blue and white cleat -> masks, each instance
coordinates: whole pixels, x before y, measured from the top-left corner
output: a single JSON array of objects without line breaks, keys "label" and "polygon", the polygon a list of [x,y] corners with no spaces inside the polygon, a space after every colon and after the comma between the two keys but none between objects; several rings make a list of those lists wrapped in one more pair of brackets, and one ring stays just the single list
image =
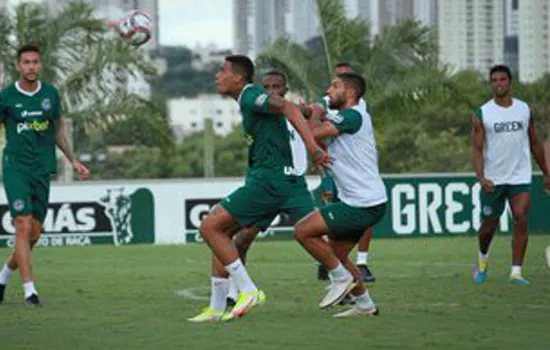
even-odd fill
[{"label": "blue and white cleat", "polygon": [[487,275],[487,269],[488,265],[486,261],[479,260],[477,264],[474,267],[472,271],[472,279],[475,285],[476,284],[481,284],[485,282]]},{"label": "blue and white cleat", "polygon": [[530,283],[527,279],[520,275],[511,275],[509,280],[511,284],[516,285],[530,285]]}]

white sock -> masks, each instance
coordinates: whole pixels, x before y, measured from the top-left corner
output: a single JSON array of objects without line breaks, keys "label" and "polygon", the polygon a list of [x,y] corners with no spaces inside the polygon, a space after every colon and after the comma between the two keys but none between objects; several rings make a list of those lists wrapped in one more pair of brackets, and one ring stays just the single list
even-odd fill
[{"label": "white sock", "polygon": [[369,292],[367,291],[363,294],[358,296],[354,296],[354,300],[355,300],[357,306],[362,309],[371,309],[375,306],[374,302],[370,296]]},{"label": "white sock", "polygon": [[209,306],[219,312],[224,312],[226,305],[226,299],[228,288],[228,279],[220,277],[211,277],[211,291],[210,304]]},{"label": "white sock", "polygon": [[522,274],[522,266],[520,265],[512,265],[511,270],[511,276],[515,276],[517,275],[521,276]]},{"label": "white sock", "polygon": [[368,252],[362,252],[358,251],[357,253],[357,257],[356,264],[359,265],[367,265],[368,257]]},{"label": "white sock", "polygon": [[24,294],[25,298],[27,298],[34,294],[37,294],[38,296],[38,293],[35,288],[34,284],[31,280],[30,282],[26,282],[23,284],[24,290]]},{"label": "white sock", "polygon": [[328,271],[330,279],[334,281],[344,281],[353,278],[350,272],[339,262],[337,267],[334,269]]},{"label": "white sock", "polygon": [[240,259],[238,259],[223,268],[230,274],[234,281],[239,291],[242,291],[246,293],[251,293],[258,289],[249,276],[245,267]]},{"label": "white sock", "polygon": [[6,264],[5,263],[1,271],[0,272],[0,284],[5,285],[7,284],[9,277],[16,271],[11,269],[10,269],[8,265]]},{"label": "white sock", "polygon": [[228,280],[229,282],[227,297],[232,299],[236,301],[238,297],[238,289],[233,277],[230,276]]},{"label": "white sock", "polygon": [[478,255],[479,259],[482,260],[486,261],[487,260],[489,255],[489,251],[486,253],[485,254],[480,251],[479,250]]}]

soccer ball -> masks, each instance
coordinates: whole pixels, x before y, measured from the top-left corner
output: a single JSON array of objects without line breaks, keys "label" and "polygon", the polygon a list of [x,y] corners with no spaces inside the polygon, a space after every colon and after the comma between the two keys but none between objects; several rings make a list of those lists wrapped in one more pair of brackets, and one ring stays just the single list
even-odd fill
[{"label": "soccer ball", "polygon": [[152,33],[152,20],[150,15],[143,11],[136,10],[129,13],[116,24],[115,28],[122,38],[131,45],[138,46],[145,44],[151,37]]}]

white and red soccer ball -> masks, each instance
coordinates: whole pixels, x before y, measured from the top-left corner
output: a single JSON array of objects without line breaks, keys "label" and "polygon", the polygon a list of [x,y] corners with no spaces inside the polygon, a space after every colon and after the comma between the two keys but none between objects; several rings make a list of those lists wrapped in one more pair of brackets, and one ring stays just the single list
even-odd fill
[{"label": "white and red soccer ball", "polygon": [[112,25],[114,28],[123,39],[131,45],[136,46],[142,45],[149,41],[152,35],[152,28],[153,22],[151,16],[146,12],[139,10],[134,10],[117,22]]}]

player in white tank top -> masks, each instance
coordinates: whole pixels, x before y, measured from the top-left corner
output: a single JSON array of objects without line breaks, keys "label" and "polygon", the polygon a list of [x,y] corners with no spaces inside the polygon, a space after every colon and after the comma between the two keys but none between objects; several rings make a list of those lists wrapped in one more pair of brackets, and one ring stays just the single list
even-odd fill
[{"label": "player in white tank top", "polygon": [[[378,171],[378,156],[375,145],[371,121],[367,112],[359,107],[359,101],[365,92],[365,81],[358,73],[346,73],[337,75],[328,91],[332,108],[339,111],[325,119],[315,110],[310,121],[310,126],[314,135],[319,142],[326,138],[331,138],[330,155],[335,159],[331,172],[337,186],[341,202],[332,204],[315,211],[295,225],[295,234],[297,239],[316,260],[327,267],[332,284],[319,306],[323,308],[336,304],[350,292],[355,297],[356,303],[349,309],[333,316],[337,317],[366,316],[377,314],[378,310],[366,289],[361,282],[362,277],[356,266],[348,258],[349,253],[360,239],[367,228],[374,225],[383,217],[387,200],[385,187]],[[322,239],[326,235],[330,238],[329,244]]]},{"label": "player in white tank top", "polygon": [[[362,237],[358,243],[357,252],[356,264],[361,273],[363,281],[371,283],[375,281],[375,277],[368,266],[368,255],[370,244],[373,234],[373,230],[370,226],[364,233]],[[335,65],[334,75],[345,73],[353,73],[354,71],[350,64],[346,62],[341,62]],[[327,95],[321,99],[320,103],[327,111],[328,116],[337,114],[338,111],[329,109],[330,99]],[[368,112],[366,101],[362,98],[360,98],[358,105],[359,110]],[[319,269],[318,276],[328,276],[325,267],[320,264]],[[324,184],[329,181],[333,183],[333,180],[327,179],[323,179]],[[330,196],[329,192],[324,196]]]},{"label": "player in white tank top", "polygon": [[545,189],[550,192],[550,179],[548,166],[545,162],[544,150],[536,135],[532,110],[527,103],[512,97],[511,84],[512,76],[507,66],[497,65],[490,70],[490,77],[494,98],[481,106],[473,119],[473,138],[474,164],[478,180],[482,188],[480,195],[481,209],[483,218],[479,233],[479,254],[477,263],[472,276],[475,283],[479,284],[485,281],[487,273],[487,263],[490,245],[501,215],[508,200],[514,218],[514,234],[510,282],[516,284],[529,284],[528,280],[523,277],[522,266],[528,239],[528,213],[530,202],[530,187],[532,174],[531,152],[544,174]]}]

